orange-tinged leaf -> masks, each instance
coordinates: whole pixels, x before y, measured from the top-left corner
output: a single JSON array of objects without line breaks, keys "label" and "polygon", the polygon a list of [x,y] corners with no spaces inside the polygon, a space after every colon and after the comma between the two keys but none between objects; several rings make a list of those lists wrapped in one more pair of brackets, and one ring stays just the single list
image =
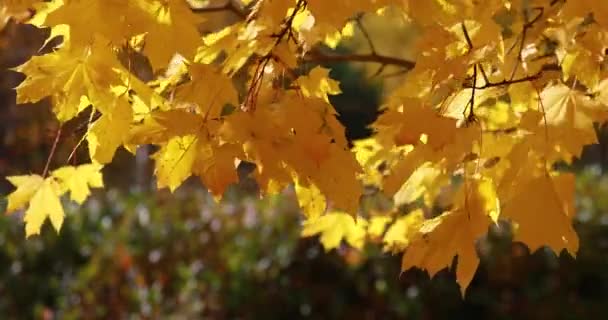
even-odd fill
[{"label": "orange-tinged leaf", "polygon": [[550,177],[545,174],[520,183],[513,186],[516,191],[515,195],[504,204],[503,216],[510,219],[517,224],[514,240],[520,241],[527,245],[532,252],[545,245],[550,247],[554,252],[558,253],[565,249],[572,255],[576,255],[578,249],[579,241],[572,224],[572,220],[574,216],[573,204],[574,184],[574,176],[570,174],[563,174],[556,177]]},{"label": "orange-tinged leaf", "polygon": [[131,127],[128,142],[138,144],[159,144],[167,141],[173,137],[178,136],[183,136],[197,133],[202,127],[203,119],[200,115],[180,109],[175,110],[163,111],[154,112],[145,117],[142,123],[135,125]]},{"label": "orange-tinged leaf", "polygon": [[45,21],[45,26],[56,26],[66,24],[70,26],[70,41],[74,43],[85,44],[91,42],[95,37],[100,35],[104,38],[109,40],[116,45],[120,45],[127,40],[132,37],[146,32],[148,27],[156,23],[154,17],[147,13],[139,6],[138,1],[108,0],[63,0],[64,4],[49,14]]},{"label": "orange-tinged leaf", "polygon": [[184,102],[193,103],[197,105],[197,110],[207,119],[216,119],[220,117],[224,105],[229,104],[237,107],[239,103],[238,96],[230,78],[222,74],[210,65],[196,63],[189,65],[189,72],[192,80],[177,90],[177,99]]},{"label": "orange-tinged leaf", "polygon": [[205,186],[210,190],[213,195],[217,197],[221,196],[229,185],[238,182],[238,177],[235,164],[235,159],[243,157],[241,149],[235,145],[227,144],[219,146],[208,144],[203,144],[198,146],[198,154],[192,169],[193,173],[199,175]]},{"label": "orange-tinged leaf", "polygon": [[495,206],[492,199],[483,186],[484,182],[473,180],[465,182],[459,197],[458,206],[453,210],[445,213],[435,218],[423,222],[418,232],[410,239],[410,243],[403,257],[402,270],[406,270],[415,266],[428,271],[433,277],[437,272],[452,265],[454,257],[459,256],[456,268],[456,278],[463,296],[479,264],[479,259],[476,252],[475,244],[476,240],[485,234],[492,221],[491,214],[487,209]]}]

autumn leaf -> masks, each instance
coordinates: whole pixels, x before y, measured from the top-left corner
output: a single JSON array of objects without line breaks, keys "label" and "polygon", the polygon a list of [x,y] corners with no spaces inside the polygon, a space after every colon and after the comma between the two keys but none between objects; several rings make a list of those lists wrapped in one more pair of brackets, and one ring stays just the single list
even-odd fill
[{"label": "autumn leaf", "polygon": [[23,208],[27,205],[24,217],[26,237],[29,237],[35,234],[39,234],[44,221],[49,218],[54,228],[59,231],[62,225],[64,218],[64,212],[60,200],[61,193],[59,185],[55,182],[53,178],[43,178],[37,175],[29,176],[16,176],[8,177],[8,179],[17,189],[7,197],[9,201],[8,212]]},{"label": "autumn leaf", "polygon": [[574,176],[570,174],[563,174],[555,177],[544,175],[522,182],[514,187],[517,191],[511,199],[506,201],[503,216],[511,219],[517,224],[515,230],[515,240],[524,242],[532,252],[546,245],[559,254],[564,248],[575,257],[578,250],[579,241],[572,224],[574,213],[573,195],[574,191]]},{"label": "autumn leaf", "polygon": [[90,188],[103,188],[103,183],[101,171],[102,166],[98,164],[86,164],[75,167],[73,166],[67,166],[57,169],[52,172],[52,176],[56,178],[60,187],[65,190],[70,192],[71,198],[73,200],[80,204],[82,204],[86,198],[90,195]]},{"label": "autumn leaf", "polygon": [[8,203],[7,212],[11,213],[10,212],[21,209],[27,205],[36,192],[40,187],[44,181],[42,177],[38,175],[28,175],[24,176],[17,176],[7,177],[10,183],[18,188],[8,196]]},{"label": "autumn leaf", "polygon": [[476,252],[475,242],[486,233],[489,226],[493,222],[497,221],[497,212],[493,189],[490,181],[471,181],[466,182],[456,208],[437,217],[423,222],[420,227],[418,232],[409,239],[410,243],[403,257],[402,269],[406,270],[415,266],[428,271],[432,277],[440,270],[451,267],[454,257],[458,256],[456,268],[456,278],[463,296],[479,264],[479,259]]},{"label": "autumn leaf", "polygon": [[304,225],[301,235],[305,237],[320,234],[320,240],[326,250],[330,250],[338,247],[343,240],[354,248],[362,249],[366,235],[365,228],[367,224],[365,220],[358,218],[355,220],[350,214],[343,212],[336,211],[329,212],[322,216],[307,220]]},{"label": "autumn leaf", "polygon": [[157,184],[159,188],[169,187],[172,192],[187,178],[192,174],[192,167],[196,158],[198,146],[198,140],[197,136],[191,135],[181,137],[177,136],[169,140],[167,144],[154,154],[155,164],[155,171],[157,178]]},{"label": "autumn leaf", "polygon": [[314,184],[310,184],[306,186],[296,180],[295,186],[295,190],[297,198],[299,205],[307,219],[315,219],[323,215],[327,208],[326,200],[324,196],[318,188]]},{"label": "autumn leaf", "polygon": [[189,71],[191,78],[190,82],[178,89],[176,98],[182,101],[196,104],[199,112],[207,119],[216,119],[220,117],[223,108],[227,103],[235,106],[239,105],[238,96],[230,78],[222,74],[211,65],[199,64],[193,64],[189,66]]},{"label": "autumn leaf", "polygon": [[[41,56],[36,56],[24,64],[14,69],[25,74],[27,79],[17,87],[17,103],[24,103],[36,102],[51,95],[54,101],[54,111],[59,121],[67,121],[73,118],[91,103],[103,111],[105,106],[102,101],[109,101],[113,100],[113,94],[108,89],[113,85],[122,84],[120,77],[113,68],[119,68],[120,64],[107,47],[100,41],[95,41],[92,46],[81,47],[73,46],[65,46],[53,53]],[[84,96],[88,100],[83,100]]]},{"label": "autumn leaf", "polygon": [[316,67],[306,76],[301,76],[296,80],[300,87],[304,95],[309,97],[311,96],[321,98],[328,102],[328,95],[335,95],[341,93],[338,82],[329,77],[329,70],[321,67]]},{"label": "autumn leaf", "polygon": [[406,215],[399,218],[387,229],[383,238],[384,250],[387,251],[399,252],[406,248],[409,244],[410,240],[423,222],[424,220],[424,214],[422,210],[418,209],[411,212]]}]

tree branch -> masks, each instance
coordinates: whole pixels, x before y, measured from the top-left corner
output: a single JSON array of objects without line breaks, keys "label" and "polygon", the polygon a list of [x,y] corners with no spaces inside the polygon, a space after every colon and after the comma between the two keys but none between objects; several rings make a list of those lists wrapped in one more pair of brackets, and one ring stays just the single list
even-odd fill
[{"label": "tree branch", "polygon": [[408,69],[413,69],[415,65],[415,62],[399,58],[381,55],[372,53],[373,54],[328,54],[324,53],[319,50],[312,50],[307,53],[304,58],[307,61],[320,63],[329,62],[351,62],[372,63],[376,63],[386,65],[393,65],[402,67]]},{"label": "tree branch", "polygon": [[545,64],[538,72],[532,75],[516,79],[505,79],[501,81],[497,82],[490,82],[486,80],[486,84],[479,86],[468,84],[464,84],[463,88],[464,87],[478,90],[508,85],[523,82],[531,81],[539,79],[545,71],[555,71],[560,70],[558,65],[552,64]]}]

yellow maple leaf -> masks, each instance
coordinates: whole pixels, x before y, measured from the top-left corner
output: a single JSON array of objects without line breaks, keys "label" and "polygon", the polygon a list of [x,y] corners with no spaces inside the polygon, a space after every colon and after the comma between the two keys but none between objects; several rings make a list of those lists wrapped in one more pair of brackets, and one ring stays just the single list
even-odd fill
[{"label": "yellow maple leaf", "polygon": [[[537,140],[536,144],[540,150],[546,149],[550,152],[557,153],[567,161],[580,155],[584,146],[588,144],[597,143],[597,138],[593,122],[602,122],[608,119],[608,108],[604,105],[592,100],[583,94],[562,84],[557,84],[546,88],[541,92],[540,96],[543,115],[538,117],[538,127],[533,129],[537,134]],[[555,151],[542,145],[555,146]]]},{"label": "yellow maple leaf", "polygon": [[305,76],[301,76],[296,80],[303,94],[307,97],[316,97],[321,98],[328,102],[328,95],[335,95],[341,93],[338,82],[329,77],[329,69],[318,66],[309,72],[309,74]]},{"label": "yellow maple leaf", "polygon": [[12,184],[18,188],[8,196],[8,203],[7,212],[9,213],[13,211],[18,210],[24,207],[29,202],[32,197],[40,187],[44,180],[41,176],[37,175],[25,175],[21,176],[15,176],[7,177],[7,180]]},{"label": "yellow maple leaf", "polygon": [[73,118],[89,105],[82,99],[85,95],[92,104],[102,111],[105,106],[103,101],[112,101],[113,93],[109,90],[112,85],[123,84],[120,78],[114,70],[122,68],[112,52],[99,41],[95,41],[92,46],[81,47],[73,46],[65,46],[55,52],[40,56],[36,56],[14,70],[24,73],[27,77],[17,88],[17,103],[36,102],[48,96],[52,96],[54,112],[59,120],[64,122]]},{"label": "yellow maple leaf", "polygon": [[140,144],[158,144],[163,143],[176,136],[183,136],[196,133],[201,127],[203,120],[200,115],[195,114],[182,109],[175,109],[166,111],[155,111],[145,116],[142,123],[137,124],[131,127],[128,139],[129,143]]},{"label": "yellow maple leaf", "polygon": [[569,173],[553,177],[543,175],[526,179],[526,176],[513,186],[515,193],[511,198],[506,200],[503,212],[503,216],[510,219],[517,224],[514,239],[525,243],[532,252],[543,246],[547,245],[555,252],[559,254],[563,249],[567,249],[570,254],[575,256],[578,249],[579,241],[571,222],[574,216],[573,202],[574,186],[574,176]]},{"label": "yellow maple leaf", "polygon": [[189,72],[192,80],[178,89],[176,97],[179,101],[194,103],[198,106],[198,111],[205,116],[205,119],[215,119],[220,117],[224,105],[229,104],[235,106],[239,106],[238,94],[230,78],[222,74],[211,65],[194,63],[189,66]]},{"label": "yellow maple leaf", "polygon": [[393,2],[389,0],[359,1],[341,0],[332,1],[318,0],[308,0],[308,10],[314,15],[315,27],[316,28],[329,31],[338,30],[345,24],[346,20],[362,12],[373,12]]},{"label": "yellow maple leaf", "polygon": [[74,166],[67,166],[57,169],[52,172],[52,176],[57,179],[60,187],[64,190],[70,191],[71,199],[80,204],[83,203],[90,193],[90,187],[97,188],[103,187],[103,181],[101,172],[102,166],[98,164],[84,164],[86,165]]},{"label": "yellow maple leaf", "polygon": [[196,26],[202,21],[201,17],[193,13],[187,2],[182,0],[170,0],[161,2],[157,1],[153,2],[145,2],[146,6],[142,6],[146,12],[155,17],[158,23],[147,25],[146,30],[144,52],[148,57],[153,68],[158,69],[166,66],[172,57],[177,53],[189,60],[193,59],[197,49],[202,41]]},{"label": "yellow maple leaf", "polygon": [[47,26],[69,25],[70,29],[70,40],[72,43],[83,44],[90,43],[95,37],[100,36],[111,41],[115,45],[120,45],[127,40],[136,35],[145,33],[150,26],[157,23],[153,16],[144,10],[139,1],[110,0],[64,0],[62,5],[55,10],[49,13],[44,23]]},{"label": "yellow maple leaf", "polygon": [[367,231],[370,237],[374,238],[378,238],[382,236],[384,233],[386,226],[392,221],[392,217],[384,215],[373,215],[369,220]]},{"label": "yellow maple leaf", "polygon": [[439,178],[442,174],[441,170],[433,166],[429,163],[425,163],[416,169],[395,194],[393,197],[394,201],[397,206],[413,202],[430,189],[435,183],[439,182]]},{"label": "yellow maple leaf", "polygon": [[398,218],[388,229],[383,238],[383,242],[384,246],[383,250],[396,252],[401,251],[407,247],[410,242],[410,240],[418,229],[424,220],[424,214],[422,210],[418,209],[412,212],[411,212],[404,216]]},{"label": "yellow maple leaf", "polygon": [[295,189],[296,195],[299,205],[307,219],[315,219],[321,216],[325,213],[327,206],[326,202],[325,197],[321,192],[314,184],[304,185],[296,179],[295,185]]},{"label": "yellow maple leaf", "polygon": [[604,28],[608,27],[608,8],[604,2],[600,2],[593,0],[579,0],[577,1],[569,1],[565,4],[562,12],[565,16],[570,18],[575,17],[584,18],[588,16],[589,14],[593,14],[594,20],[598,22]]},{"label": "yellow maple leaf", "polygon": [[600,60],[589,51],[579,47],[565,55],[561,64],[564,76],[567,79],[574,77],[588,88],[591,89],[595,89],[600,80],[600,76],[601,64]]},{"label": "yellow maple leaf", "polygon": [[112,98],[114,104],[113,108],[105,113],[91,125],[87,135],[87,139],[89,147],[90,158],[98,163],[105,164],[111,162],[118,147],[127,142],[128,135],[133,117],[133,112],[131,106],[125,101],[120,98]]},{"label": "yellow maple leaf", "polygon": [[46,179],[40,186],[31,199],[28,209],[26,211],[24,218],[26,234],[26,238],[35,234],[39,234],[43,223],[48,218],[56,231],[60,231],[64,218],[65,214],[59,198],[60,196],[59,186],[51,179]]},{"label": "yellow maple leaf", "polygon": [[354,219],[351,215],[345,212],[337,211],[332,211],[322,216],[304,221],[303,229],[301,234],[305,237],[320,234],[320,240],[326,250],[330,250],[339,246],[342,240],[344,240],[353,247],[358,249],[362,249],[366,234],[366,229],[367,221],[361,218]]},{"label": "yellow maple leaf", "polygon": [[430,276],[434,276],[438,271],[451,266],[454,257],[459,256],[456,268],[456,278],[463,296],[479,264],[479,259],[476,252],[475,244],[476,240],[485,234],[491,222],[497,219],[496,199],[495,194],[487,189],[493,189],[488,181],[483,181],[472,180],[465,183],[458,198],[456,208],[437,217],[426,221],[422,223],[417,233],[409,239],[410,243],[403,257],[402,269],[406,270],[415,266],[428,271]]},{"label": "yellow maple leaf", "polygon": [[184,136],[176,136],[171,139],[158,151],[153,156],[155,163],[155,172],[157,179],[158,188],[169,187],[172,192],[183,183],[182,182],[192,174],[192,167],[196,158],[199,140],[197,136],[193,135],[188,135]]}]

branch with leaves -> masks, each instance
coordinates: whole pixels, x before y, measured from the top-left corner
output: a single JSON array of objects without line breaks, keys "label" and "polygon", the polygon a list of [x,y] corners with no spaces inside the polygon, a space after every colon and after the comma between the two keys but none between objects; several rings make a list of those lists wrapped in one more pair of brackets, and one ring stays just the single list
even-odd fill
[{"label": "branch with leaves", "polygon": [[[608,32],[607,7],[603,1],[553,1],[541,7],[526,1],[514,6],[512,1],[460,1],[447,6],[438,1],[352,1],[346,0],[230,1],[193,8],[188,1],[35,0],[0,3],[0,13],[37,9],[29,24],[48,29],[64,42],[49,42],[52,52],[34,57],[15,69],[26,78],[17,89],[17,103],[34,103],[50,96],[59,127],[88,118],[81,141],[88,148],[88,161],[67,166],[52,150],[43,173],[7,177],[16,188],[9,196],[8,212],[23,210],[27,237],[37,234],[47,219],[58,231],[64,221],[62,196],[83,204],[92,188],[102,188],[102,167],[112,162],[119,147],[131,151],[151,145],[157,150],[151,157],[158,187],[176,190],[188,177],[197,175],[217,200],[230,185],[239,181],[236,164],[244,162],[256,164],[251,176],[257,182],[261,197],[294,185],[303,218],[303,236],[318,235],[328,251],[345,244],[361,250],[366,242],[377,242],[388,252],[404,252],[402,268],[418,267],[432,274],[451,267],[464,294],[479,264],[475,242],[501,219],[518,224],[513,237],[535,250],[543,246],[576,255],[579,240],[572,226],[574,176],[555,170],[555,163],[568,163],[580,156],[584,146],[596,142],[595,124],[608,120],[605,36]],[[347,141],[344,127],[329,97],[341,94],[340,81],[329,76],[336,62],[378,64],[375,74],[383,84],[381,115],[372,123],[373,134],[365,140]],[[411,61],[378,51],[385,36],[404,29],[412,30]],[[359,203],[367,188],[391,199],[395,206],[369,209]],[[328,48],[347,44],[343,39],[355,37],[366,45],[365,52],[342,53]],[[150,75],[142,82],[131,59],[120,58],[126,47],[141,58]],[[209,14],[227,14],[224,24],[204,19]],[[390,66],[403,76],[395,79],[383,71]],[[57,133],[53,149],[62,144],[64,135]],[[199,29],[215,30],[201,36]]]}]

